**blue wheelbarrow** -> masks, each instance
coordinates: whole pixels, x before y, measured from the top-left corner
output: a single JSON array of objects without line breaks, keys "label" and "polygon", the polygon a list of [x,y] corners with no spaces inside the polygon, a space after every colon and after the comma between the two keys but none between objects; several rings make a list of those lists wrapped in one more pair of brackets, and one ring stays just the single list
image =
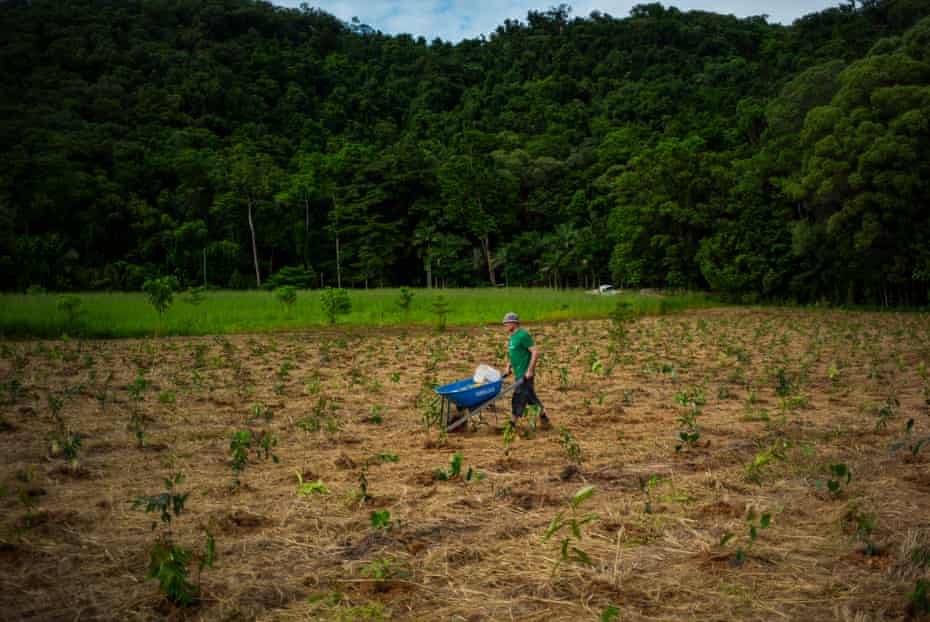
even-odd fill
[{"label": "blue wheelbarrow", "polygon": [[[440,417],[448,433],[457,429],[473,418],[478,417],[487,409],[491,407],[497,400],[511,392],[523,382],[522,378],[503,389],[503,379],[493,382],[475,383],[473,379],[462,380],[439,387],[434,390],[442,399]],[[456,411],[453,415],[453,407]]]}]

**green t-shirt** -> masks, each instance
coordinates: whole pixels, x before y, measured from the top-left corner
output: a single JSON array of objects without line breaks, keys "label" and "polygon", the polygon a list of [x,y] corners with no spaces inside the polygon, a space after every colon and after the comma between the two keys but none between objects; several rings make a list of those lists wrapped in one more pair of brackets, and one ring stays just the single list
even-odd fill
[{"label": "green t-shirt", "polygon": [[509,339],[509,357],[514,376],[517,378],[524,376],[528,369],[531,358],[531,354],[529,350],[534,344],[532,338],[524,329],[520,328],[511,335]]}]

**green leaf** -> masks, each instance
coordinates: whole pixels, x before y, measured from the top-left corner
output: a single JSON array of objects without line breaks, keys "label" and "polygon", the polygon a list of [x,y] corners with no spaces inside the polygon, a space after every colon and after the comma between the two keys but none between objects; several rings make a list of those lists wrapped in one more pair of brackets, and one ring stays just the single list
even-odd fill
[{"label": "green leaf", "polygon": [[451,477],[455,477],[460,475],[463,461],[463,456],[459,453],[455,453],[450,462],[451,466],[450,473]]},{"label": "green leaf", "polygon": [[619,619],[620,613],[620,609],[615,606],[610,605],[601,612],[600,618],[600,622],[614,622]]},{"label": "green leaf", "polygon": [[592,496],[596,488],[592,485],[590,485],[583,488],[576,492],[571,501],[571,507],[576,508]]},{"label": "green leaf", "polygon": [[215,538],[209,530],[205,530],[205,535],[206,539],[205,546],[205,554],[201,560],[199,565],[201,572],[205,566],[212,568],[215,558]]},{"label": "green leaf", "polygon": [[720,546],[724,546],[734,537],[733,533],[726,532],[721,538],[719,542]]},{"label": "green leaf", "polygon": [[298,487],[299,494],[306,496],[314,494],[329,494],[330,490],[320,479],[316,482],[303,484]]},{"label": "green leaf", "polygon": [[571,547],[574,554],[574,558],[576,562],[581,563],[585,565],[592,566],[594,565],[587,553],[581,550],[576,547]]},{"label": "green leaf", "polygon": [[377,530],[380,529],[386,529],[390,527],[391,519],[391,513],[387,510],[376,511],[371,511],[370,517],[372,528]]},{"label": "green leaf", "polygon": [[762,529],[766,529],[769,527],[771,519],[771,513],[764,513],[761,517],[760,522],[760,526]]},{"label": "green leaf", "polygon": [[336,606],[342,601],[343,597],[342,592],[335,592],[325,593],[309,596],[306,601],[311,604],[315,604],[319,603],[328,606]]},{"label": "green leaf", "polygon": [[559,512],[552,520],[549,526],[543,539],[545,541],[549,539],[563,527],[562,519],[564,514],[563,512]]}]

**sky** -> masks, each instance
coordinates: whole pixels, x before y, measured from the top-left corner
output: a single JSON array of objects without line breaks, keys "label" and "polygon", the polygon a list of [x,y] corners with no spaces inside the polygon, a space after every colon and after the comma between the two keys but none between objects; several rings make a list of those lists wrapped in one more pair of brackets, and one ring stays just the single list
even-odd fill
[{"label": "sky", "polygon": [[[626,17],[633,6],[647,3],[652,0],[578,0],[571,2],[563,0],[393,0],[271,0],[278,5],[295,7],[306,1],[308,5],[319,8],[347,22],[356,16],[363,23],[383,32],[392,34],[407,33],[424,36],[428,40],[438,37],[454,42],[492,32],[508,18],[524,21],[529,10],[543,10],[564,3],[573,7],[572,15],[585,17],[595,10],[617,17]],[[840,0],[771,0],[765,4],[750,0],[665,0],[661,4],[677,7],[682,10],[702,10],[745,17],[767,13],[770,22],[789,24],[796,18],[840,4]]]}]

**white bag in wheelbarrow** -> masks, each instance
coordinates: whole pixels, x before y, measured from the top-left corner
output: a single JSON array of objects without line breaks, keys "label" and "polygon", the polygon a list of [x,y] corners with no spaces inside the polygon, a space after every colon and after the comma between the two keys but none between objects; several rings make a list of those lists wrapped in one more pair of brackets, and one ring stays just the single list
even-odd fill
[{"label": "white bag in wheelbarrow", "polygon": [[482,364],[477,367],[474,374],[473,379],[475,383],[490,383],[499,381],[502,377],[501,373],[497,370],[487,365]]}]

